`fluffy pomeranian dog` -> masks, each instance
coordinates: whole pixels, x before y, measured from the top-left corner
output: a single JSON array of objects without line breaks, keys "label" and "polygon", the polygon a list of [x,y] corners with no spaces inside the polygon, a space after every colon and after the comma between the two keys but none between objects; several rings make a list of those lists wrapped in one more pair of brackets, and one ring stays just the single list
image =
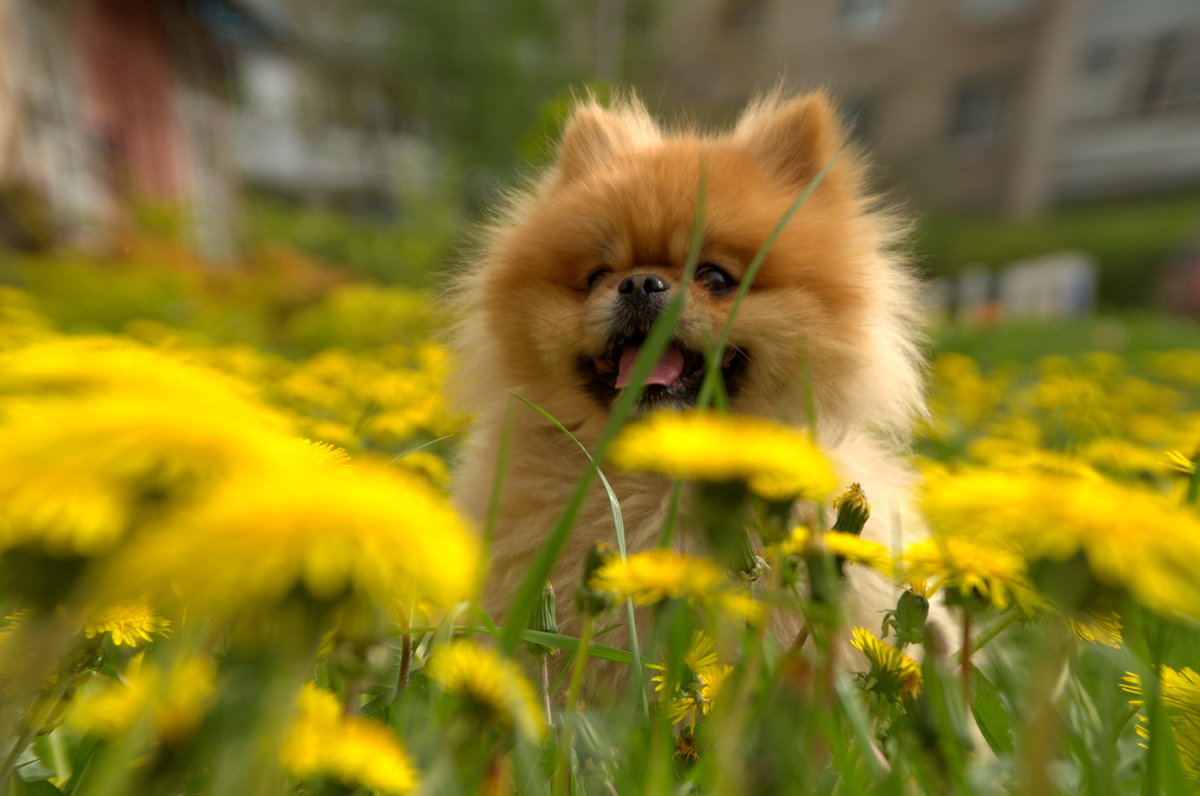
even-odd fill
[{"label": "fluffy pomeranian dog", "polygon": [[[672,342],[648,378],[637,410],[694,407],[702,380],[705,348],[726,322],[734,294],[752,259],[801,193],[820,180],[772,245],[736,316],[721,370],[732,411],[804,427],[815,416],[817,437],[839,462],[845,482],[861,481],[875,509],[863,535],[893,545],[917,526],[901,518],[910,479],[897,442],[923,406],[915,282],[893,249],[901,228],[865,190],[862,160],[848,147],[828,97],[817,92],[789,100],[774,94],[751,105],[729,133],[663,130],[636,99],[625,98],[608,109],[591,100],[577,104],[564,130],[554,164],[499,211],[454,296],[461,319],[454,341],[458,398],[475,419],[457,472],[456,501],[482,527],[489,507],[505,423],[512,422],[511,452],[499,505],[486,603],[499,619],[587,463],[577,445],[533,410],[510,399],[515,394],[545,409],[589,448],[597,442],[618,392],[627,387],[633,360],[655,319],[680,286],[689,251],[703,170],[705,207],[698,262]],[[630,550],[652,547],[663,524],[670,488],[662,477],[607,472],[622,507]],[[599,484],[593,490],[552,577],[563,613],[580,578],[587,547],[595,540],[614,540],[612,510]],[[877,611],[895,604],[890,586],[862,574],[852,586],[862,619],[878,623]]]}]

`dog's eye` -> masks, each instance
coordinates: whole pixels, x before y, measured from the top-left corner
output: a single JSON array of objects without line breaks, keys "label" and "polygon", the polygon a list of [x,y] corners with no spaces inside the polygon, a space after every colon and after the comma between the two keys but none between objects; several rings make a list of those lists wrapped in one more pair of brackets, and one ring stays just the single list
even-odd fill
[{"label": "dog's eye", "polygon": [[613,273],[612,269],[605,267],[601,267],[590,273],[587,280],[587,288],[589,291],[594,290],[597,285],[605,278],[609,275]]},{"label": "dog's eye", "polygon": [[703,286],[714,295],[722,295],[729,292],[736,286],[736,282],[730,274],[718,266],[711,264],[701,264],[697,270],[695,276],[695,281]]}]

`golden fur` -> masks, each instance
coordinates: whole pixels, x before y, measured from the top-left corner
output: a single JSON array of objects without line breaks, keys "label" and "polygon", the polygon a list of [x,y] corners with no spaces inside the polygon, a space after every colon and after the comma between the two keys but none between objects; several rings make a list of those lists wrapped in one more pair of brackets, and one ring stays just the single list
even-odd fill
[{"label": "golden fur", "polygon": [[[833,158],[823,180],[777,239],[736,317],[730,343],[749,357],[731,408],[800,426],[815,412],[818,437],[837,457],[846,481],[861,481],[875,508],[865,534],[892,545],[916,528],[903,509],[910,475],[895,445],[922,406],[914,282],[892,249],[898,226],[864,191],[861,161],[845,144],[829,100],[820,92],[787,101],[773,95],[750,106],[732,131],[718,135],[661,130],[636,100],[625,99],[609,110],[590,100],[578,104],[566,127],[555,164],[500,211],[454,296],[461,321],[455,332],[456,393],[463,408],[475,415],[454,489],[458,505],[483,525],[511,393],[545,408],[591,448],[607,419],[607,408],[582,386],[578,362],[602,355],[609,338],[609,318],[618,280],[630,273],[658,275],[673,285],[685,265],[702,169],[706,171],[706,209],[699,262],[717,264],[737,279],[798,195]],[[586,464],[575,444],[531,410],[519,404],[512,409],[513,444],[494,542],[487,605],[502,612]],[[607,472],[622,506],[631,550],[651,547],[661,528],[668,490],[662,478]],[[610,507],[597,484],[554,572],[560,612],[566,612],[589,543],[614,539]],[[724,323],[732,298],[692,285],[676,335],[680,343],[702,348]],[[876,626],[876,611],[894,603],[887,585],[859,576],[860,614]],[[587,278],[601,265],[614,271],[589,291]]]}]

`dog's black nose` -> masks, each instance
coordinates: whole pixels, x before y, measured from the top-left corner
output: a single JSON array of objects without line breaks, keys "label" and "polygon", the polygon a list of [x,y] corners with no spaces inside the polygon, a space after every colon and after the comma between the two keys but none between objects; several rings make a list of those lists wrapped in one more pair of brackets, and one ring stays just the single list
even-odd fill
[{"label": "dog's black nose", "polygon": [[634,274],[623,279],[618,286],[619,293],[636,295],[640,293],[649,294],[667,291],[670,287],[664,280],[652,274]]}]

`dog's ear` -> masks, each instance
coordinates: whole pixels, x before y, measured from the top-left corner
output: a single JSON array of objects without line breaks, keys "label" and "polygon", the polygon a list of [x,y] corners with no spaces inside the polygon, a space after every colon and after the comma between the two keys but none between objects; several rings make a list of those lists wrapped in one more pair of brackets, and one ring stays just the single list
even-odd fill
[{"label": "dog's ear", "polygon": [[741,118],[733,134],[734,142],[751,153],[770,170],[795,184],[804,184],[814,178],[834,156],[843,143],[843,138],[835,109],[825,92],[816,92],[785,102],[781,101],[777,95],[769,96],[750,106]]},{"label": "dog's ear", "polygon": [[558,180],[565,184],[641,145],[660,138],[659,131],[643,106],[636,99],[627,99],[613,109],[606,109],[593,100],[582,103],[576,107],[565,128],[558,151]]}]

